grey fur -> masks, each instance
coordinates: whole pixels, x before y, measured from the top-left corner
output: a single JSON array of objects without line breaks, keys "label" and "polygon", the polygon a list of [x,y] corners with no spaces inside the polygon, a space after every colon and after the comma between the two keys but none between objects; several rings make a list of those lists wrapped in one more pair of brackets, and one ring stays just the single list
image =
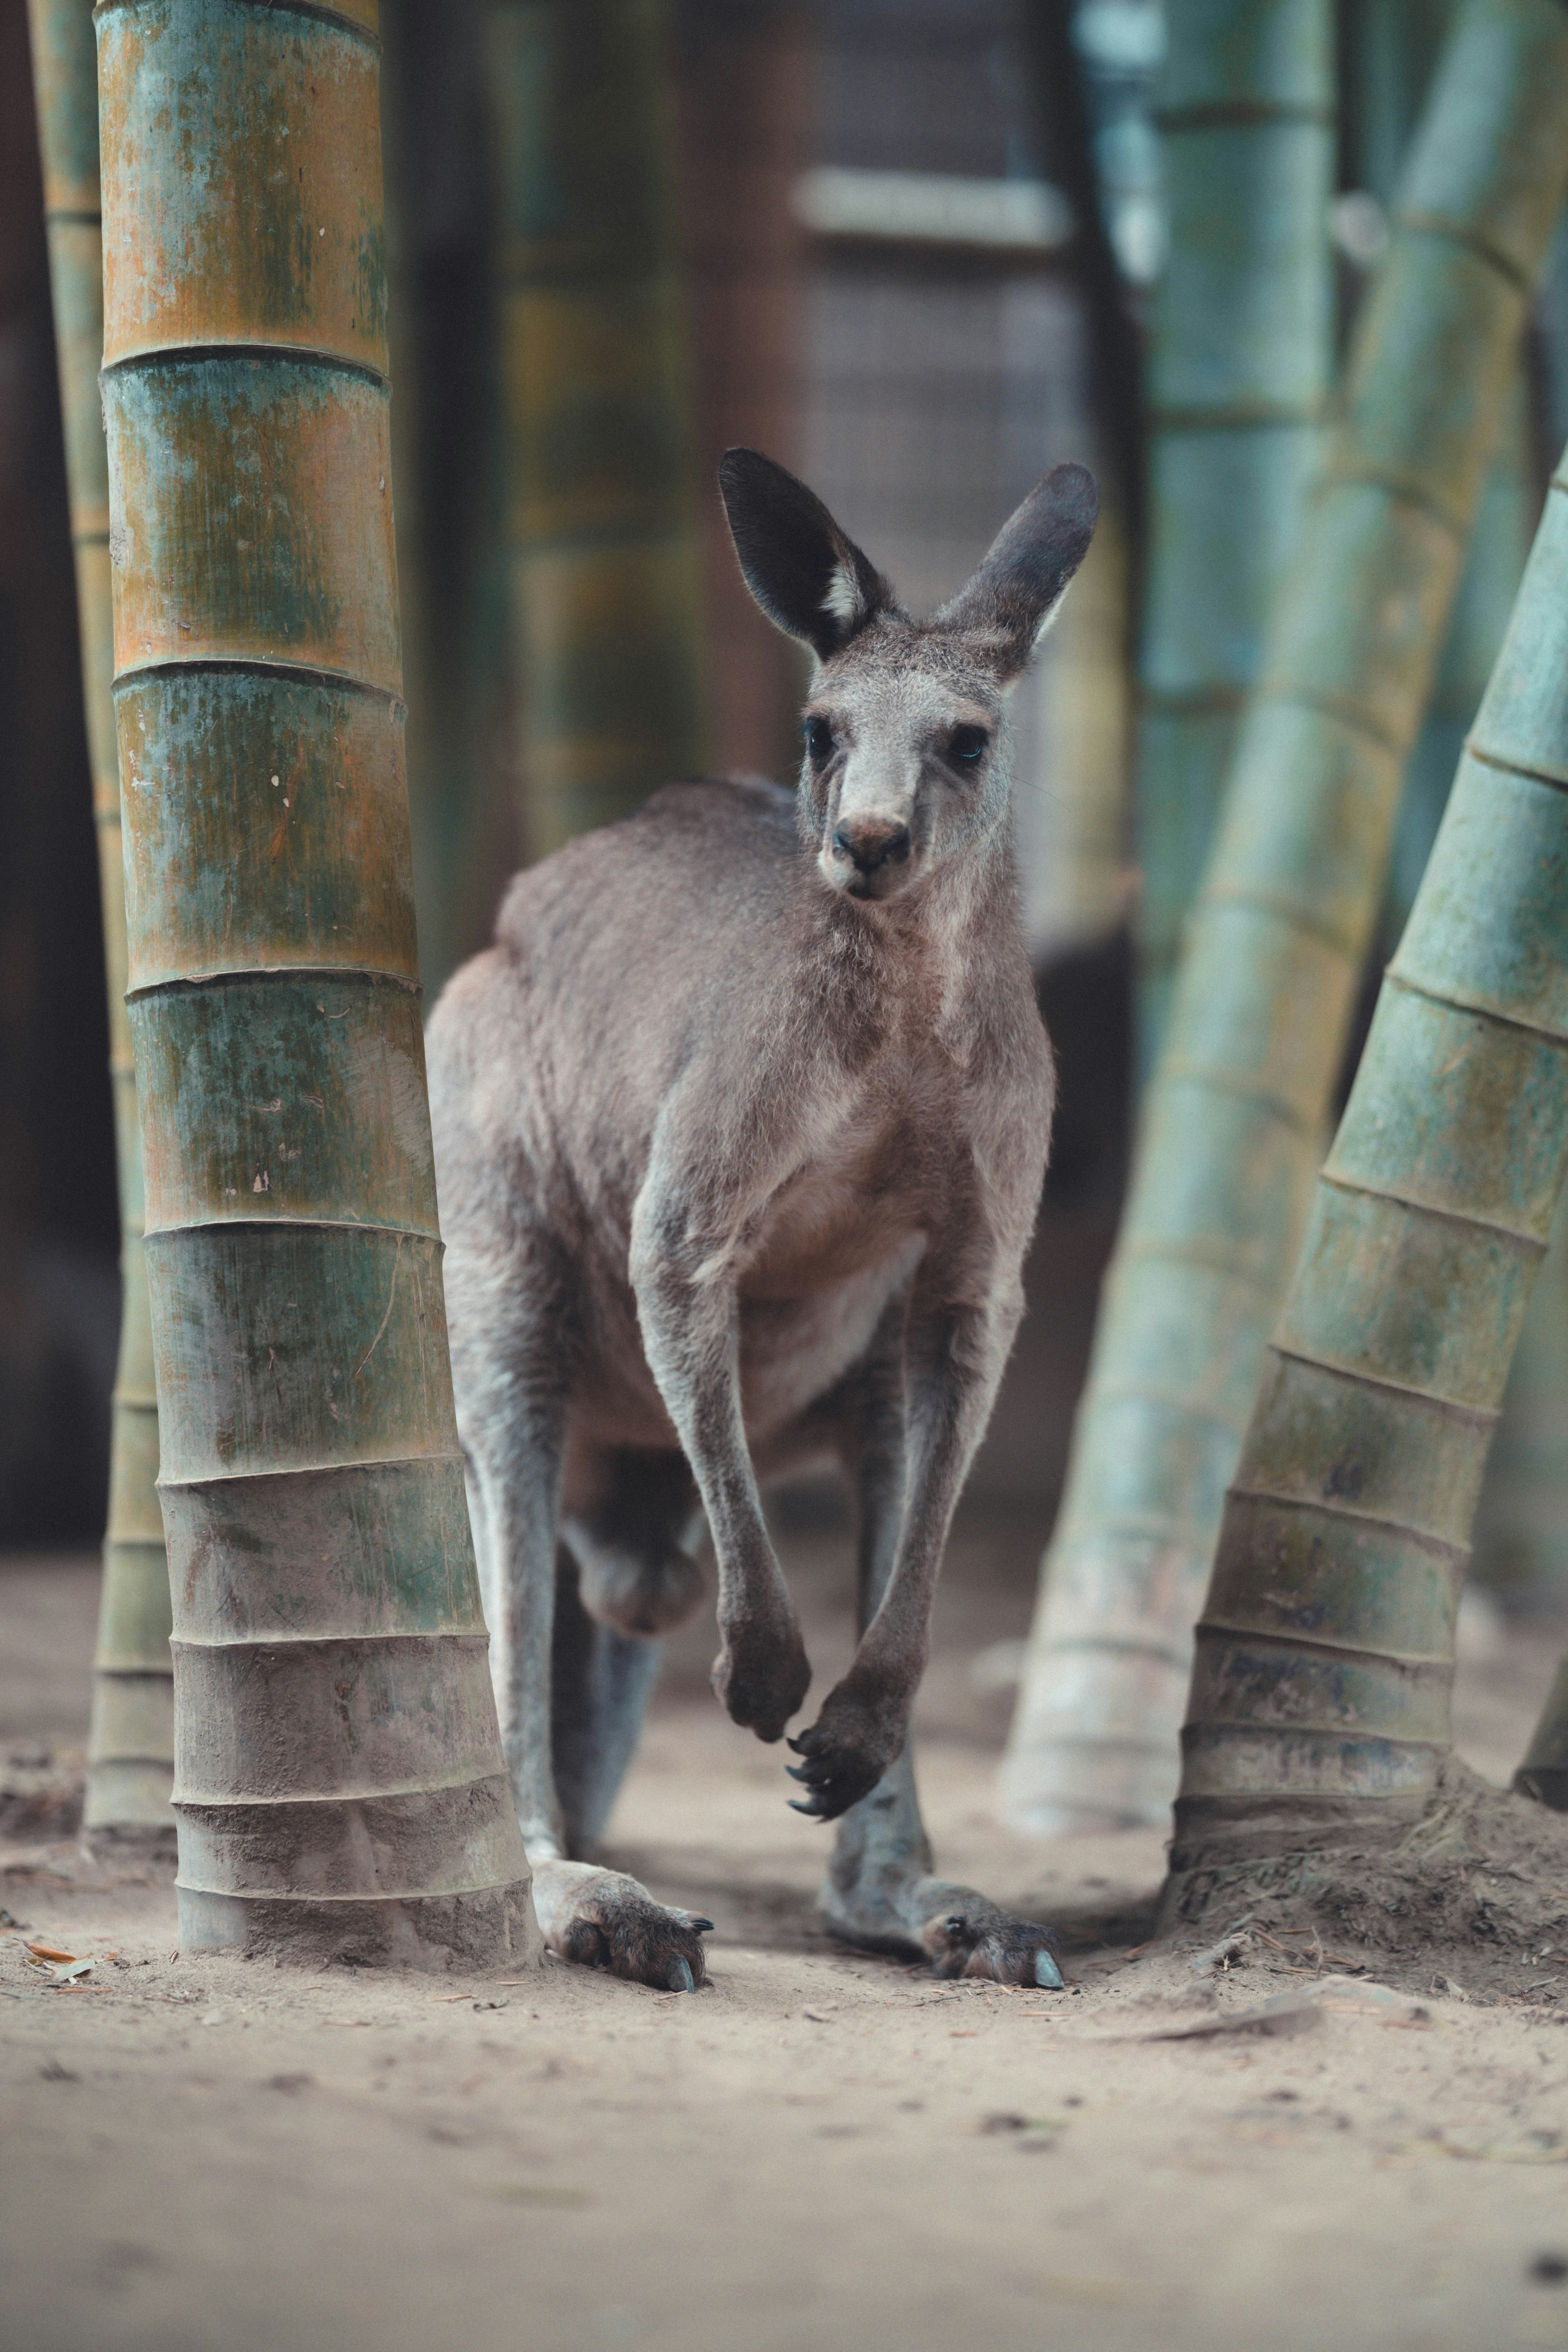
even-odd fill
[{"label": "grey fur", "polygon": [[1020,931],[1011,854],[1005,696],[1080,560],[1093,527],[1094,484],[1081,467],[1058,467],[1014,516],[970,586],[931,622],[913,622],[813,495],[755,452],[730,452],[721,479],[745,572],[765,610],[819,650],[798,793],[740,778],[666,787],[632,818],[577,841],[513,881],[489,948],[453,979],[431,1023],[428,1046],[456,1391],[502,1731],[546,1937],[558,1951],[660,1984],[702,1982],[701,1926],[578,1857],[597,1834],[631,1749],[651,1676],[636,1647],[691,1612],[700,1591],[686,1540],[700,1502],[718,1558],[721,1646],[712,1682],[734,1719],[775,1740],[804,1701],[810,1670],[761,1510],[758,1482],[824,1455],[840,1460],[859,1502],[861,1643],[797,1749],[808,1811],[842,1821],[823,1905],[835,1931],[870,1947],[928,1952],[941,1969],[1050,1982],[1047,1931],[932,1877],[904,1743],[950,1517],[988,1416],[1022,1308],[1020,1272],[1046,1164],[1054,1078]]}]

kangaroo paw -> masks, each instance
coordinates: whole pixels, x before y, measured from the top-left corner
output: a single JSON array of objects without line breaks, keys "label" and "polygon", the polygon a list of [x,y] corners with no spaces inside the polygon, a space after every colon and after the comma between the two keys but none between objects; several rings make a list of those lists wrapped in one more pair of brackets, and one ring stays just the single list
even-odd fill
[{"label": "kangaroo paw", "polygon": [[673,1991],[695,1991],[708,1982],[702,1936],[713,1927],[711,1920],[658,1904],[639,1883],[624,1874],[577,1864],[548,1861],[534,1866],[534,1897],[548,1948],[568,1961],[605,1970],[626,1979]]},{"label": "kangaroo paw", "polygon": [[825,1821],[837,1818],[873,1790],[901,1751],[906,1731],[904,1710],[866,1701],[846,1681],[830,1693],[816,1725],[787,1744],[804,1760],[787,1772],[808,1791],[805,1801],[790,1800],[794,1810]]},{"label": "kangaroo paw", "polygon": [[778,1630],[737,1629],[727,1639],[711,1668],[710,1685],[733,1720],[767,1743],[780,1739],[790,1718],[799,1710],[810,1684],[811,1671],[798,1632],[792,1623]]}]

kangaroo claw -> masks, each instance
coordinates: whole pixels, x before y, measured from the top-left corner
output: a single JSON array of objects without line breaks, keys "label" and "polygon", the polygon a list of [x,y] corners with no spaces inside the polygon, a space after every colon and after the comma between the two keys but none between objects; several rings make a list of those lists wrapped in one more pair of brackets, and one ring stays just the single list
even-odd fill
[{"label": "kangaroo claw", "polygon": [[1037,1986],[1046,1990],[1060,1990],[1065,1989],[1061,1971],[1050,1953],[1042,1948],[1035,1955],[1034,1979]]},{"label": "kangaroo claw", "polygon": [[695,1982],[690,1966],[684,1958],[677,1957],[670,1961],[667,1980],[670,1991],[691,1993],[695,1991]]}]

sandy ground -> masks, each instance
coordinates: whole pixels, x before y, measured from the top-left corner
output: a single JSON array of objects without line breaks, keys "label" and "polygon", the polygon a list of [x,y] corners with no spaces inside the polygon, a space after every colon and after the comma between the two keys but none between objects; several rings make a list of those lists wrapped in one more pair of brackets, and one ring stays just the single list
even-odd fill
[{"label": "sandy ground", "polygon": [[[69,1842],[13,1841],[0,1861],[0,2345],[5,2352],[473,2351],[644,2347],[658,2352],[953,2352],[987,2344],[1132,2352],[1361,2352],[1568,2345],[1568,1963],[1552,1954],[1522,1998],[1381,1990],[1348,1954],[1253,1948],[1225,1975],[1194,1971],[1192,1952],[1143,1952],[1163,1854],[1156,1835],[1036,1844],[1000,1831],[988,1810],[1007,1703],[994,1646],[1021,1633],[1028,1600],[1012,1540],[970,1534],[952,1562],[919,1731],[922,1778],[941,1866],[1065,1930],[1071,1989],[1062,1996],[939,1984],[917,1970],[836,1950],[810,1919],[825,1832],[785,1811],[780,1757],[729,1727],[702,1685],[705,1633],[682,1639],[615,1824],[613,1858],[715,1917],[711,1989],[692,2000],[557,1966],[510,1985],[180,1960],[166,1880],[80,1864]],[[0,1562],[0,1727],[13,1749],[81,1742],[96,1583],[90,1561]],[[1510,1638],[1461,1670],[1460,1746],[1478,1769],[1505,1778],[1551,1676],[1556,1643],[1541,1634]],[[848,1647],[841,1546],[824,1537],[791,1547],[820,1690]],[[53,1989],[26,1967],[23,1935],[96,1959],[72,1989]]]}]

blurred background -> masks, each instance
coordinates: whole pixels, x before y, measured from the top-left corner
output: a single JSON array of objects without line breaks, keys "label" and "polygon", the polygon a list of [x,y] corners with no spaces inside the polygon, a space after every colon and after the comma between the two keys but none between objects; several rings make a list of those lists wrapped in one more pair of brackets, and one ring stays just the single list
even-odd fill
[{"label": "blurred background", "polygon": [[[1081,579],[1016,701],[1016,814],[1026,926],[1062,1076],[1058,1139],[1029,1272],[1030,1314],[964,1509],[1024,1613],[1058,1498],[1132,1129],[1139,846],[1133,814],[1147,548],[1145,352],[1169,242],[1158,107],[1168,27],[1160,0],[687,0],[627,6],[621,63],[573,51],[564,12],[461,0],[383,0],[384,151],[392,257],[396,507],[422,949],[429,992],[485,940],[508,875],[566,832],[682,771],[795,772],[800,656],[755,614],[736,573],[713,485],[721,450],[749,442],[804,474],[916,609],[951,593],[1037,475],[1070,457],[1101,477],[1105,519]],[[0,1549],[91,1546],[102,1532],[119,1301],[118,1238],[100,914],[25,0],[0,0]],[[1477,1570],[1510,1612],[1554,1608],[1568,1583],[1568,1284],[1546,1279],[1481,1527]],[[1362,0],[1341,8],[1338,188],[1329,217],[1341,340],[1379,252],[1396,166],[1446,10]],[[1518,556],[1568,425],[1568,258],[1560,239],[1528,338],[1504,486]],[[605,287],[593,333],[625,324],[626,368],[654,385],[659,415],[616,459],[627,481],[609,501],[592,404],[540,390],[541,356],[586,328],[580,295]],[[1486,668],[1454,658],[1415,768],[1378,961],[1397,936]],[[619,626],[595,565],[614,541],[660,583]],[[575,161],[548,185],[531,145],[542,119],[567,123]],[[659,597],[682,614],[679,660],[638,635]],[[575,597],[603,625],[563,651],[549,632]],[[808,1485],[784,1505],[802,1524],[829,1522],[837,1503]],[[552,13],[562,56],[529,60]]]}]

